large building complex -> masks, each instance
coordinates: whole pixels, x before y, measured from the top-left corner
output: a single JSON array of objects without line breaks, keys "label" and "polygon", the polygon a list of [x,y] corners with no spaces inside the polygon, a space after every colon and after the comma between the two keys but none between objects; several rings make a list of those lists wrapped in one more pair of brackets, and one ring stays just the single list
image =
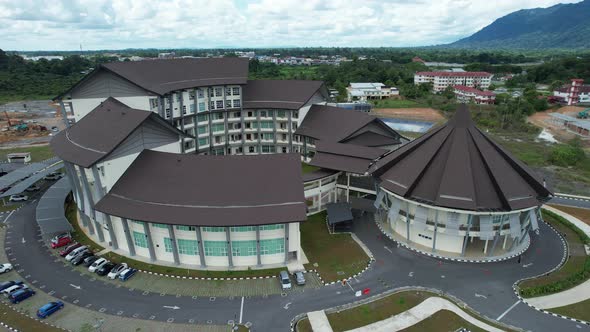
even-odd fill
[{"label": "large building complex", "polygon": [[[323,83],[308,81],[248,81],[240,59],[151,60],[130,71],[126,64],[104,64],[63,95],[63,107],[72,110],[76,122],[54,137],[50,146],[65,163],[82,225],[94,240],[120,254],[158,263],[208,269],[267,267],[304,263],[299,228],[309,215],[325,210],[328,204],[336,202],[371,205],[376,201],[378,221],[388,226],[391,234],[420,249],[427,247],[444,255],[475,256],[503,255],[519,251],[526,242],[528,229],[536,229],[539,204],[550,194],[528,169],[474,127],[466,107],[460,107],[454,119],[411,142],[377,118],[365,113],[325,105]],[[215,136],[228,137],[243,135],[235,142],[225,140],[220,148],[215,145]],[[302,175],[301,160],[320,169]],[[213,147],[198,143],[194,148],[186,143],[213,138]],[[148,71],[167,72],[176,74],[165,79]],[[207,121],[197,121],[200,115],[208,116]],[[202,98],[207,106],[199,113]],[[262,138],[267,134],[275,135],[273,139]],[[120,76],[107,68],[117,68]]]},{"label": "large building complex", "polygon": [[399,90],[394,87],[389,87],[382,83],[351,83],[347,88],[347,98],[349,102],[356,101],[361,101],[385,99],[390,98],[394,96],[399,96]]},{"label": "large building complex", "polygon": [[590,85],[584,85],[583,80],[579,79],[572,79],[571,83],[558,88],[553,91],[553,96],[558,100],[568,105],[573,105],[579,103],[590,103]]},{"label": "large building complex", "polygon": [[484,90],[489,88],[493,74],[485,72],[462,72],[440,71],[434,72],[416,72],[414,76],[414,84],[432,83],[434,92],[440,92],[444,90],[449,86],[455,86],[460,85]]},{"label": "large building complex", "polygon": [[495,94],[490,91],[484,91],[474,88],[466,86],[461,85],[453,86],[455,96],[459,102],[464,103],[487,104],[494,104],[495,100]]}]

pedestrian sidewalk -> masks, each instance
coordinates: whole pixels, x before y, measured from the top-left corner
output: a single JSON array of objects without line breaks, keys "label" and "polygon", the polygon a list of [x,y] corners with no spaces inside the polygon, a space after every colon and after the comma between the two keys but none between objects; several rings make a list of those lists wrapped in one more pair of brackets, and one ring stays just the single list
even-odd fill
[{"label": "pedestrian sidewalk", "polygon": [[[546,309],[560,307],[584,301],[590,299],[590,280],[588,280],[583,283],[573,288],[554,294],[531,298],[523,299],[529,304],[540,309]],[[545,205],[543,208],[561,216],[570,222],[590,236],[590,226],[577,218],[558,209]]]},{"label": "pedestrian sidewalk", "polygon": [[319,311],[309,312],[307,315],[311,326],[313,331],[314,332],[333,332],[333,331],[325,313],[322,309]]},{"label": "pedestrian sidewalk", "polygon": [[389,332],[402,330],[417,324],[423,320],[428,318],[440,310],[447,310],[456,314],[469,323],[487,331],[496,332],[501,332],[501,330],[478,320],[465,312],[453,303],[445,299],[437,297],[430,297],[418,305],[404,312],[384,320],[359,328],[347,331],[348,332]]}]

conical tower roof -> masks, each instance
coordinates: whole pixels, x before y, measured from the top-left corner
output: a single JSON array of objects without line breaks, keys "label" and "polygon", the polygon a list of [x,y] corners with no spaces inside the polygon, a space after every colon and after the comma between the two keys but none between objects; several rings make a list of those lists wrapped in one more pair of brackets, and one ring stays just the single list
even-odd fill
[{"label": "conical tower roof", "polygon": [[432,130],[426,134],[377,160],[370,168],[370,172],[381,180],[380,186],[385,189],[405,198],[435,206],[474,211],[510,211],[537,206],[548,198],[551,193],[533,171],[492,140],[484,133],[476,127],[466,105],[460,105],[452,119],[444,125]]}]

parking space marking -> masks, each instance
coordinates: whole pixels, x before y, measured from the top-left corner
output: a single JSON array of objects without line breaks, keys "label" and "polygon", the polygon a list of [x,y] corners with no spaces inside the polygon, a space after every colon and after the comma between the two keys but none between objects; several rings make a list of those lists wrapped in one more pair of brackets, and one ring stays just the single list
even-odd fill
[{"label": "parking space marking", "polygon": [[168,323],[172,323],[174,320],[174,318],[168,318],[167,321]]},{"label": "parking space marking", "polygon": [[134,318],[140,317],[139,316],[139,314],[137,313],[135,313],[131,316]]},{"label": "parking space marking", "polygon": [[193,301],[194,300],[197,300],[198,297],[196,296],[192,296]]},{"label": "parking space marking", "polygon": [[142,294],[143,296],[144,294],[144,296],[149,294],[149,292],[148,291],[144,291]]},{"label": "parking space marking", "polygon": [[100,308],[99,311],[99,312],[104,313],[107,309],[103,307],[104,308]]},{"label": "parking space marking", "polygon": [[79,303],[79,301],[80,300],[76,299],[72,302],[75,304]]},{"label": "parking space marking", "polygon": [[55,294],[55,291],[53,290],[51,291],[47,294],[51,295]]},{"label": "parking space marking", "polygon": [[93,305],[89,303],[90,304],[88,304],[84,307],[89,308]]},{"label": "parking space marking", "polygon": [[190,324],[194,324],[195,322],[195,320],[193,319],[189,319],[188,321]]},{"label": "parking space marking", "polygon": [[177,294],[176,297],[176,298],[180,298],[181,296],[181,294]]},{"label": "parking space marking", "polygon": [[40,289],[43,289],[47,286],[44,285],[39,286]]},{"label": "parking space marking", "polygon": [[153,320],[157,317],[153,315],[149,317],[149,320]]},{"label": "parking space marking", "polygon": [[123,311],[118,311],[117,314],[119,316],[120,316],[125,312]]},{"label": "parking space marking", "polygon": [[216,297],[211,297],[208,299],[212,302],[216,300]]},{"label": "parking space marking", "polygon": [[242,297],[241,302],[240,310],[239,321],[240,325],[242,322],[243,315],[244,301],[244,297]]},{"label": "parking space marking", "polygon": [[512,305],[495,320],[499,321],[515,307],[522,301],[520,300],[518,300]]}]

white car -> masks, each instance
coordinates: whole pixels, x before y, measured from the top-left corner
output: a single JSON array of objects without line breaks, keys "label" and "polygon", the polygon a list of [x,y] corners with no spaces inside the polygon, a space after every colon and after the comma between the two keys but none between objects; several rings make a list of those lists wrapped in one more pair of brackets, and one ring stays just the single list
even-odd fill
[{"label": "white car", "polygon": [[19,290],[24,289],[28,289],[28,286],[24,284],[19,284],[21,285],[15,285],[10,287],[6,289],[1,292],[2,293],[7,297],[8,297],[13,293]]},{"label": "white car", "polygon": [[40,187],[36,185],[33,185],[29,187],[25,190],[28,192],[35,192],[40,190]]},{"label": "white car", "polygon": [[14,194],[16,195],[11,195],[9,200],[12,202],[28,201],[28,196],[26,195],[18,194]]},{"label": "white car", "polygon": [[5,263],[0,265],[0,273],[3,273],[11,271],[13,268],[12,264],[8,263]]},{"label": "white car", "polygon": [[90,265],[89,270],[90,272],[94,272],[101,268],[101,267],[107,263],[108,263],[108,260],[104,258],[100,258]]},{"label": "white car", "polygon": [[117,278],[122,272],[128,268],[128,265],[125,263],[121,263],[116,266],[109,272],[107,276],[108,278],[113,280]]},{"label": "white car", "polygon": [[86,246],[82,246],[73,250],[65,257],[66,261],[70,261],[77,256],[82,253],[88,251],[88,247]]}]

